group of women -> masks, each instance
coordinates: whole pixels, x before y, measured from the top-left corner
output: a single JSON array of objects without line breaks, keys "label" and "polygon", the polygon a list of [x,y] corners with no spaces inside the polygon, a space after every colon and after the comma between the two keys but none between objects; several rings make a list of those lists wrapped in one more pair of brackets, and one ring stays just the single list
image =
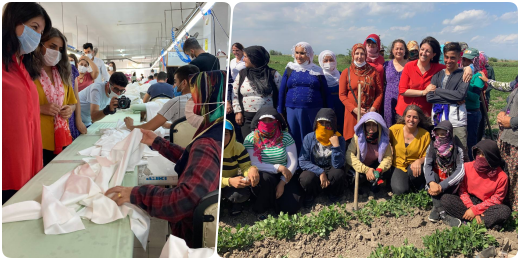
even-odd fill
[{"label": "group of women", "polygon": [[[292,49],[293,62],[288,63],[282,76],[268,65],[270,60],[269,53],[261,46],[243,47],[239,42],[232,45],[234,56],[229,69],[233,77],[231,107],[234,117],[228,115],[229,135],[239,134],[244,137],[240,163],[222,176],[226,181],[228,198],[236,198],[236,193],[250,188],[250,193],[239,201],[230,199],[233,215],[240,214],[241,208],[237,205],[251,197],[253,201],[253,210],[263,219],[267,209],[274,206],[276,211],[294,213],[302,206],[311,207],[316,196],[324,189],[332,202],[337,201],[355,172],[362,173],[362,181],[371,186],[371,192],[376,192],[381,183],[388,183],[394,195],[427,189],[435,204],[429,218],[432,222],[442,220],[453,226],[460,225],[460,219],[484,221],[487,227],[498,226],[509,217],[510,209],[505,203],[517,211],[517,165],[507,166],[509,178],[502,169],[505,165],[496,156],[500,154],[515,161],[517,142],[512,149],[497,154],[497,142],[485,140],[469,148],[455,135],[451,121],[431,122],[432,104],[427,102],[425,95],[436,90],[430,83],[432,76],[447,67],[439,62],[441,54],[440,45],[434,37],[427,37],[419,44],[413,40],[407,44],[399,39],[392,42],[390,60],[386,61],[379,53],[380,40],[376,34],[370,34],[363,43],[356,44],[351,48],[352,61],[349,67],[340,73],[337,69],[337,60],[333,51],[325,50],[318,55],[319,66],[314,63],[314,52],[309,43],[299,42]],[[516,121],[516,113],[509,109],[499,144],[511,146],[511,139],[517,140],[516,123],[508,124],[512,117]],[[465,83],[476,78],[487,80],[485,73],[478,73],[481,66],[461,61]],[[460,215],[461,208],[456,206],[459,196],[465,207],[474,212]],[[474,162],[469,162],[468,152],[477,157]],[[507,106],[515,107],[516,94]],[[515,191],[506,198],[508,188]],[[226,160],[231,163],[237,156],[232,156]],[[232,146],[237,146],[238,138],[234,138]],[[226,139],[225,148],[232,140]]]}]

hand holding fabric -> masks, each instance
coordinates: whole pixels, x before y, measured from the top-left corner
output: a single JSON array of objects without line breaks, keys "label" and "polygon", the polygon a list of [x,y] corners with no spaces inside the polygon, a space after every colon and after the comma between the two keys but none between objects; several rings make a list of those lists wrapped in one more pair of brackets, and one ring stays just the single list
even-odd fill
[{"label": "hand holding fabric", "polygon": [[489,81],[489,80],[485,74],[481,71],[479,72],[480,74],[480,76],[477,76],[486,83]]},{"label": "hand holding fabric", "polygon": [[49,103],[45,105],[40,105],[40,113],[46,115],[52,116],[56,116],[59,112],[60,113],[61,108],[57,105],[53,103]]},{"label": "hand holding fabric", "polygon": [[369,168],[368,173],[367,171],[366,176],[368,181],[372,181],[375,180],[374,170],[373,168]]},{"label": "hand holding fabric", "polygon": [[141,129],[141,131],[143,135],[141,142],[142,143],[147,145],[150,146],[152,145],[154,141],[157,136],[154,132],[149,130]]},{"label": "hand holding fabric", "polygon": [[70,105],[64,105],[59,112],[60,116],[64,119],[67,120],[72,116],[73,111]]},{"label": "hand holding fabric", "polygon": [[133,130],[134,126],[134,120],[130,117],[125,117],[124,120],[124,122],[126,126],[129,130]]},{"label": "hand holding fabric", "polygon": [[245,180],[243,176],[238,176],[236,177],[230,178],[229,181],[230,186],[234,187],[235,188],[244,188],[250,185],[250,182]]},{"label": "hand holding fabric", "polygon": [[[133,188],[134,187],[129,187],[115,186],[115,187],[108,189],[105,193],[105,195],[109,197],[114,201],[116,202],[119,207],[125,203],[130,203],[130,195]],[[110,194],[114,194],[113,196],[109,196]]]}]

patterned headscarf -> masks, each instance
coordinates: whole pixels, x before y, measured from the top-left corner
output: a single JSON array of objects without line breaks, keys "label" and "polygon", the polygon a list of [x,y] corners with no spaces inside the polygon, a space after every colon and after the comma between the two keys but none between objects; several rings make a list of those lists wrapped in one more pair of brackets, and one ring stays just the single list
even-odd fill
[{"label": "patterned headscarf", "polygon": [[482,51],[479,51],[479,63],[480,63],[479,65],[481,69],[481,70],[485,69],[485,68],[488,64],[488,58],[486,54]]},{"label": "patterned headscarf", "polygon": [[367,63],[363,66],[359,68],[355,65],[354,60],[355,51],[360,48],[364,51],[366,58],[367,52],[367,51],[364,45],[360,43],[354,44],[351,50],[352,60],[350,68],[352,68],[352,70],[357,76],[364,77],[371,73],[374,69],[372,66]]},{"label": "patterned headscarf", "polygon": [[477,55],[472,61],[473,65],[475,69],[475,73],[476,73],[482,70],[483,68],[482,66],[481,68],[480,62],[481,64],[480,59],[480,55]]},{"label": "patterned headscarf", "polygon": [[226,71],[222,70],[220,71],[211,71],[201,72],[191,75],[189,81],[193,101],[195,105],[193,111],[196,114],[204,117],[203,121],[195,133],[194,137],[196,137],[203,132],[215,124],[223,121],[224,111],[224,103],[225,99],[224,88],[226,81]]},{"label": "patterned headscarf", "polygon": [[432,134],[435,139],[433,143],[436,153],[436,161],[438,168],[449,176],[453,170],[452,164],[453,166],[453,159],[452,154],[454,147],[452,137],[452,135],[448,129],[446,137],[438,137],[434,129]]}]

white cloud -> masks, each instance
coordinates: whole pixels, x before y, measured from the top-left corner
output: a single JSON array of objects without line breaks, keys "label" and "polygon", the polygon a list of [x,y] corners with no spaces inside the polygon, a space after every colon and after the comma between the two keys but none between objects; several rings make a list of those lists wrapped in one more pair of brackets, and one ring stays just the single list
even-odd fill
[{"label": "white cloud", "polygon": [[374,31],[377,29],[373,26],[369,26],[361,27],[352,26],[347,30],[350,31]]},{"label": "white cloud", "polygon": [[491,42],[498,43],[514,43],[518,42],[518,34],[512,34],[508,35],[499,35],[492,39]]},{"label": "white cloud", "polygon": [[461,33],[469,31],[474,27],[471,25],[457,25],[455,26],[448,26],[444,28],[441,32],[441,34],[450,33]]},{"label": "white cloud", "polygon": [[474,37],[469,41],[471,42],[475,41],[482,38],[482,37],[478,35]]},{"label": "white cloud", "polygon": [[399,27],[395,26],[390,28],[390,30],[396,30],[409,31],[411,27],[412,26],[407,25],[409,26]]},{"label": "white cloud", "polygon": [[517,23],[518,21],[518,11],[516,11],[512,12],[504,13],[499,19],[510,22],[511,23]]},{"label": "white cloud", "polygon": [[443,24],[446,25],[450,24],[452,25],[467,24],[474,23],[478,21],[482,20],[483,17],[488,17],[488,14],[483,10],[467,10],[458,14],[452,19],[447,19],[443,21]]}]

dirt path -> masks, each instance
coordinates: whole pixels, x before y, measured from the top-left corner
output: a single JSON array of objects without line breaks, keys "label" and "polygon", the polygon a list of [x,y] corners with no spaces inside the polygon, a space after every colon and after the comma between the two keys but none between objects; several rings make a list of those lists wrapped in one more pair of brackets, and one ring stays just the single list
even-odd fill
[{"label": "dirt path", "polygon": [[[349,221],[349,228],[338,228],[327,237],[320,237],[316,235],[305,235],[299,234],[289,240],[280,240],[269,238],[262,241],[256,241],[252,246],[239,250],[231,250],[220,255],[227,258],[248,258],[252,257],[259,258],[280,258],[287,257],[291,258],[314,257],[329,258],[333,257],[366,258],[379,244],[401,246],[405,240],[419,248],[423,248],[422,237],[432,234],[437,229],[442,230],[450,227],[441,223],[433,223],[428,220],[429,211],[415,209],[414,216],[388,217],[383,217],[375,219],[370,227],[355,220]],[[253,225],[256,221],[256,216],[251,210],[246,208],[240,216],[233,218],[228,215],[226,210],[221,210],[220,226],[235,226],[239,223],[243,225]],[[512,254],[518,250],[518,232],[505,232],[487,231],[496,238],[501,245],[505,237],[512,243]],[[312,209],[301,209],[302,214],[309,214],[313,212],[318,212],[325,206],[331,205],[325,196],[319,196]],[[346,203],[349,211],[353,208],[353,192],[342,197],[340,203]],[[387,190],[382,189],[375,197],[379,201],[392,198],[387,195]],[[360,208],[367,202],[366,198],[360,198]]]}]

